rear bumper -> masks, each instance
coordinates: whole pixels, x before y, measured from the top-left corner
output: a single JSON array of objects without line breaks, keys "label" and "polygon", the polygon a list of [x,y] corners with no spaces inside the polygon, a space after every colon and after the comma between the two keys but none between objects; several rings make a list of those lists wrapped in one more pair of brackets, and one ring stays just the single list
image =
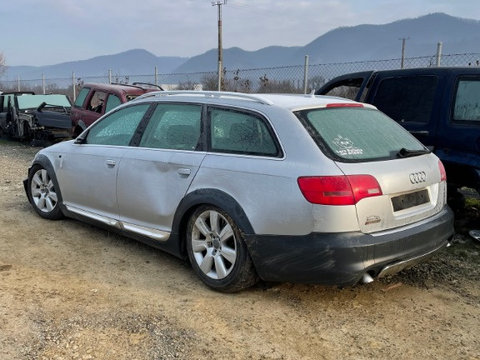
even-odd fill
[{"label": "rear bumper", "polygon": [[304,236],[282,236],[246,235],[246,242],[258,274],[264,281],[281,281],[315,283],[334,285],[352,285],[360,281],[363,275],[368,272],[372,276],[394,273],[422,261],[447,244],[454,232],[452,211],[447,207],[438,214],[413,225],[374,234],[365,234],[360,232],[340,233],[314,233]]}]

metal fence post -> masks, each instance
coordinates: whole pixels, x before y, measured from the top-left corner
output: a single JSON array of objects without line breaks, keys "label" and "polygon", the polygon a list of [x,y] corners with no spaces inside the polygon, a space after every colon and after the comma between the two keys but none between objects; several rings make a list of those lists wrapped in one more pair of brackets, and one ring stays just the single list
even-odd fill
[{"label": "metal fence post", "polygon": [[442,42],[438,42],[437,45],[436,62],[436,66],[439,67],[441,66],[441,62],[442,52],[443,43]]},{"label": "metal fence post", "polygon": [[154,83],[157,87],[158,85],[158,70],[157,66],[155,66],[154,71]]},{"label": "metal fence post", "polygon": [[308,75],[309,59],[309,55],[305,55],[304,72],[304,94],[307,94],[308,84]]},{"label": "metal fence post", "polygon": [[21,90],[20,80],[20,76],[18,74],[17,79],[17,91],[20,92]]},{"label": "metal fence post", "polygon": [[112,84],[112,71],[110,68],[108,71],[108,76],[109,84]]},{"label": "metal fence post", "polygon": [[75,74],[76,73],[72,72],[72,84],[73,102],[77,101],[76,100],[76,87],[75,78]]},{"label": "metal fence post", "polygon": [[46,87],[45,80],[45,76],[42,72],[42,87],[43,93],[45,96],[46,92]]}]

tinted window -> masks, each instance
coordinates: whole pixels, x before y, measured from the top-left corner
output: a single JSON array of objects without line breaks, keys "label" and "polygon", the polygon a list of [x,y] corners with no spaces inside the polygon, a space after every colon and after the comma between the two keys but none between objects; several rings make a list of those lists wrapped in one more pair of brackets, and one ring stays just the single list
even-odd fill
[{"label": "tinted window", "polygon": [[115,95],[111,94],[108,97],[106,107],[105,113],[106,112],[108,112],[121,104],[121,100]]},{"label": "tinted window", "polygon": [[378,88],[372,103],[380,110],[395,120],[401,122],[416,122],[425,123],[429,122],[433,108],[435,93],[438,81],[437,77],[433,76],[407,76],[403,77],[390,78],[382,80]]},{"label": "tinted window", "polygon": [[464,80],[460,80],[457,87],[457,91],[455,101],[454,113],[453,117],[454,121],[471,121],[475,122],[480,123],[480,80],[470,80],[466,79]]},{"label": "tinted window", "polygon": [[139,146],[144,147],[184,150],[195,150],[199,141],[201,128],[201,118],[202,108],[198,105],[172,104],[158,104],[144,132]]},{"label": "tinted window", "polygon": [[85,99],[88,94],[90,90],[89,88],[83,88],[78,95],[77,99],[75,101],[74,105],[78,107],[82,107],[83,103],[84,103]]},{"label": "tinted window", "polygon": [[302,111],[295,113],[309,129],[317,143],[324,149],[335,157],[347,160],[362,160],[391,159],[396,158],[400,149],[404,148],[410,150],[425,150],[424,146],[394,121],[377,110],[360,108],[334,108],[326,109],[322,108]]},{"label": "tinted window", "polygon": [[211,122],[211,149],[214,151],[239,153],[259,155],[266,155],[275,156],[279,153],[275,142],[264,120],[254,115],[231,110],[219,109],[212,109],[209,111]]},{"label": "tinted window", "polygon": [[90,129],[86,139],[86,143],[90,144],[119,145],[128,146],[141,120],[148,108],[150,104],[143,104],[141,105],[127,107],[108,115],[98,122]]}]

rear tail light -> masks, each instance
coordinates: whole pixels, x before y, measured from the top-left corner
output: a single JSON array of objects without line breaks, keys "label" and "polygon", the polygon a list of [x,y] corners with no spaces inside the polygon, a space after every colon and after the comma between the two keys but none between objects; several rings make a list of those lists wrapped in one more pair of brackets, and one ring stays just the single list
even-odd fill
[{"label": "rear tail light", "polygon": [[446,181],[447,179],[447,177],[444,165],[443,164],[440,159],[438,162],[438,165],[440,173],[440,181]]},{"label": "rear tail light", "polygon": [[372,175],[351,175],[347,176],[298,177],[298,183],[299,187],[306,200],[314,204],[331,205],[354,205],[363,198],[382,195],[382,191],[378,182]]}]

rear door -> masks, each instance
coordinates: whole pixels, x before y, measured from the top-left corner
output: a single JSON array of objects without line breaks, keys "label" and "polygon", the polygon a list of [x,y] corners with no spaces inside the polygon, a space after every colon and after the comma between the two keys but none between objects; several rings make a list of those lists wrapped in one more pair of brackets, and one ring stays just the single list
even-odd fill
[{"label": "rear door", "polygon": [[118,189],[117,194],[121,221],[125,229],[149,236],[160,241],[168,239],[176,209],[187,191],[200,166],[206,154],[202,147],[201,130],[202,106],[191,104],[159,103],[156,107],[137,147],[130,147],[124,154],[118,173]]}]

